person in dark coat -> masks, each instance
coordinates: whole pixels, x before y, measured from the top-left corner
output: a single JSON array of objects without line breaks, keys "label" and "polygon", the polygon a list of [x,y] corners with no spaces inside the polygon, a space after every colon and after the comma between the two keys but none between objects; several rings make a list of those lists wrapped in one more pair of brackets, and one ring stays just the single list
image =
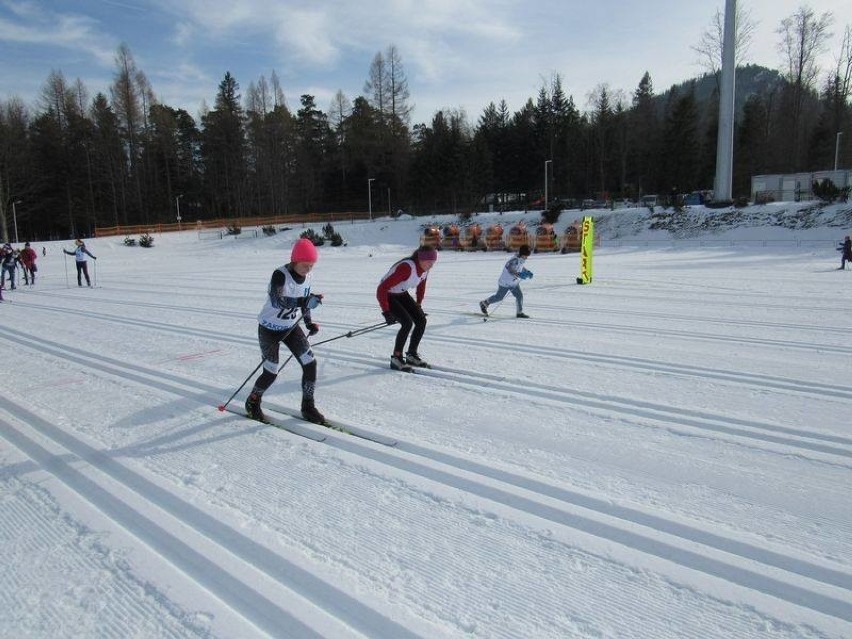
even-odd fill
[{"label": "person in dark coat", "polygon": [[0,266],[2,269],[2,280],[0,280],[0,286],[4,285],[7,274],[9,276],[11,290],[16,290],[15,275],[16,269],[19,262],[19,256],[9,243],[5,243],[0,251]]},{"label": "person in dark coat", "polygon": [[847,261],[852,262],[852,240],[847,234],[841,247],[841,267],[839,267],[839,270],[845,270],[845,266]]}]

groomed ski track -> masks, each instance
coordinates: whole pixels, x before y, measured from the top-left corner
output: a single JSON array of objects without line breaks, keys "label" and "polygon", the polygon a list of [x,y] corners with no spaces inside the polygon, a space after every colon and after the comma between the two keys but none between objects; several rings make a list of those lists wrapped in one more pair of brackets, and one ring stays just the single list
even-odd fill
[{"label": "groomed ski track", "polygon": [[[465,365],[463,356],[405,376],[387,369],[386,351],[392,332],[319,350],[318,407],[341,423],[396,440],[394,448],[324,428],[325,441],[315,442],[215,409],[231,391],[222,380],[243,378],[230,367],[216,376],[219,351],[234,352],[249,370],[257,349],[251,331],[227,333],[218,322],[251,326],[251,313],[215,308],[193,322],[196,305],[164,303],[154,318],[135,316],[133,296],[117,292],[96,306],[76,305],[73,293],[32,291],[15,299],[15,311],[70,318],[104,334],[123,328],[175,352],[175,345],[190,342],[184,362],[203,362],[190,371],[131,347],[129,356],[110,356],[108,348],[61,340],[17,324],[0,326],[0,344],[50,373],[44,385],[127,396],[129,405],[104,416],[59,410],[34,382],[32,402],[17,394],[0,396],[0,437],[17,452],[4,461],[32,466],[29,474],[2,474],[19,527],[29,521],[56,532],[69,517],[48,517],[59,494],[67,511],[98,522],[108,543],[130,548],[126,567],[109,568],[126,589],[105,590],[108,606],[144,624],[152,613],[161,616],[163,636],[251,636],[352,637],[515,636],[534,629],[537,637],[592,637],[602,624],[584,617],[583,608],[600,601],[632,620],[602,628],[616,636],[639,624],[644,636],[702,636],[700,628],[715,628],[718,636],[758,636],[756,628],[774,627],[778,637],[842,637],[852,626],[852,521],[819,517],[784,528],[792,516],[780,502],[783,492],[733,491],[731,509],[749,509],[754,528],[725,519],[724,511],[692,513],[677,500],[693,490],[702,505],[722,500],[728,485],[714,457],[756,466],[768,483],[806,476],[816,492],[832,498],[849,489],[841,481],[852,473],[852,436],[831,424],[809,424],[796,418],[799,404],[816,401],[849,406],[852,385],[788,370],[789,374],[727,367],[716,361],[669,361],[637,351],[615,354],[588,342],[579,349],[545,343],[508,343],[484,326],[474,345],[455,328],[482,322],[450,308],[456,299],[430,312],[429,354],[475,349],[479,364]],[[693,341],[849,357],[852,332],[839,325],[819,330],[806,322],[742,319],[719,324],[681,312],[637,311],[634,325],[620,316],[597,324],[608,335],[653,336],[669,345]],[[411,430],[402,421],[406,407],[394,407],[390,420],[380,411],[396,387],[407,397],[437,397],[459,407],[525,405],[518,428],[536,429],[550,443],[584,440],[583,449],[511,451],[494,442],[500,431],[423,430],[428,418]],[[603,428],[629,428],[647,447],[621,463],[606,454]],[[669,401],[664,390],[694,385],[730,390],[731,406]],[[459,556],[493,568],[459,606],[456,600]],[[297,405],[297,368],[286,369],[265,401],[272,410]],[[578,469],[601,463],[614,487],[607,495],[588,472],[567,482],[549,461],[553,456]],[[545,360],[565,374],[537,377],[513,366],[490,372],[481,362],[508,357],[532,363]],[[334,403],[337,384],[366,378],[379,399],[363,396],[361,405]],[[656,448],[668,448],[676,472],[670,487],[640,462]],[[637,382],[611,391],[576,371],[606,368]],[[758,418],[742,408],[746,397],[757,394],[777,396],[779,410]],[[524,319],[527,330],[582,329],[573,319]],[[159,426],[143,437],[145,405],[155,411]],[[324,336],[354,328],[334,320],[321,323]],[[644,393],[639,382],[663,379],[663,392]],[[132,624],[115,621],[104,636],[121,636]],[[677,626],[690,610],[699,610],[704,621]],[[677,483],[677,474],[695,472],[695,487]],[[699,443],[715,452],[705,460],[693,457]],[[369,317],[370,306],[344,301],[344,305]],[[0,592],[15,585],[14,569],[0,583]],[[389,565],[386,550],[413,563]],[[512,565],[523,565],[531,577],[512,577]],[[512,556],[491,556],[492,547],[513,548]],[[129,603],[140,589],[149,594],[135,609]],[[805,519],[809,510],[802,504],[795,516]],[[215,620],[199,612],[215,609]]]}]

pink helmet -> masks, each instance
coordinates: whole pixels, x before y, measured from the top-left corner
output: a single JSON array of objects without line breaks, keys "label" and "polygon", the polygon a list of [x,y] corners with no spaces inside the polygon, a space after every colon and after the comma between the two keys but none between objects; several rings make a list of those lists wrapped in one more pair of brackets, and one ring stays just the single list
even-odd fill
[{"label": "pink helmet", "polygon": [[296,242],[291,251],[291,263],[305,262],[313,264],[317,262],[318,258],[318,253],[316,248],[310,240],[306,238],[302,238]]}]

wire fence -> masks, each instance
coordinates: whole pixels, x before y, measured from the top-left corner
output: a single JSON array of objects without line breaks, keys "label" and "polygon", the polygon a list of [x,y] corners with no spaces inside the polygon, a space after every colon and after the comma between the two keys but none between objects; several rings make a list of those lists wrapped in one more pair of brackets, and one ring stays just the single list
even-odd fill
[{"label": "wire fence", "polygon": [[732,239],[728,240],[718,239],[641,239],[637,238],[607,239],[600,238],[600,247],[613,247],[658,246],[715,248],[736,247],[757,247],[764,248],[768,247],[815,248],[834,248],[839,245],[841,237],[836,240],[806,239]]}]

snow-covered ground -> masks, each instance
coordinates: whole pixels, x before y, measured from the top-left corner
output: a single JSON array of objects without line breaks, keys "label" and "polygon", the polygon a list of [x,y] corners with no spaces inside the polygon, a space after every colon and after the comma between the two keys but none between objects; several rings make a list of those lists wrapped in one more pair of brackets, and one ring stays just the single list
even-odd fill
[{"label": "snow-covered ground", "polygon": [[[420,350],[437,368],[410,376],[387,368],[395,328],[388,327],[319,345],[318,407],[330,417],[398,440],[393,448],[330,430],[321,444],[216,409],[259,363],[255,321],[271,271],[285,261],[299,228],[267,238],[200,240],[194,232],[157,236],[154,248],[124,247],[121,238],[89,239],[99,286],[79,289],[61,243],[47,244],[36,287],[7,291],[0,307],[0,355],[5,363],[0,406],[0,637],[93,637],[648,638],[852,638],[852,272],[841,272],[834,244],[849,232],[849,208],[833,207],[823,220],[796,228],[765,227],[783,208],[749,210],[740,229],[648,230],[640,210],[602,217],[593,284],[578,286],[578,254],[534,254],[526,265],[536,276],[523,284],[529,320],[515,320],[510,296],[486,324],[476,302],[494,291],[506,253],[440,253],[423,304],[430,321]],[[391,263],[416,246],[420,221],[380,219],[372,223],[336,224],[349,246],[321,248],[313,286],[326,300],[315,314],[321,341],[381,322],[374,288]],[[266,408],[299,406],[299,369],[291,361],[264,399]],[[565,212],[558,228],[577,217]]]}]

